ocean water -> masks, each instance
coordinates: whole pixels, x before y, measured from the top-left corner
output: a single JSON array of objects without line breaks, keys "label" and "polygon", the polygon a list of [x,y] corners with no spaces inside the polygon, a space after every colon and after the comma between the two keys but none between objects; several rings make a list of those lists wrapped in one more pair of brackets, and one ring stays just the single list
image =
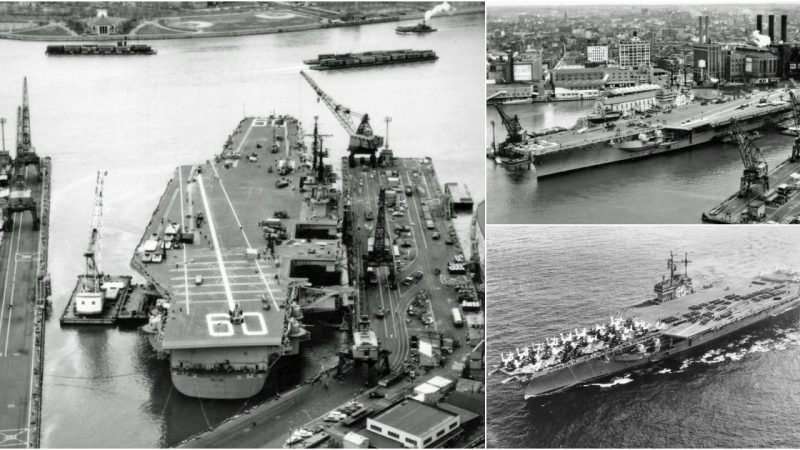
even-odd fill
[{"label": "ocean water", "polygon": [[[503,374],[495,374],[487,381],[488,446],[492,447],[798,447],[800,439],[800,314],[793,310],[668,361],[573,388],[558,394],[523,401],[523,390],[514,383],[502,384]],[[604,322],[622,308],[653,298],[652,287],[665,272],[670,249],[677,255],[689,254],[688,272],[696,286],[737,277],[750,277],[776,269],[800,270],[800,229],[782,226],[729,227],[693,226],[608,226],[538,227],[491,226],[488,232],[488,320],[488,367],[499,364],[499,354],[570,330]]]},{"label": "ocean water", "polygon": [[[145,57],[46,57],[44,43],[0,40],[0,117],[7,117],[6,147],[14,143],[14,121],[24,75],[29,79],[33,140],[39,154],[53,157],[50,264],[53,283],[53,314],[47,325],[42,446],[49,447],[160,447],[174,444],[319,371],[336,363],[334,331],[323,327],[314,327],[312,347],[297,361],[275,371],[263,393],[250,401],[213,402],[184,397],[172,388],[166,361],[157,360],[145,338],[137,332],[102,328],[61,329],[58,322],[80,271],[91,225],[95,172],[107,169],[101,268],[110,274],[130,274],[129,260],[176,165],[208,160],[218,152],[243,115],[290,114],[300,118],[309,133],[318,115],[322,132],[334,135],[325,142],[336,165],[346,151],[347,139],[343,129],[299,74],[305,60],[322,53],[404,48],[431,48],[441,57],[436,62],[310,73],[317,83],[339,102],[357,111],[370,113],[376,133],[385,133],[384,116],[392,116],[388,138],[396,156],[432,157],[441,183],[456,181],[467,183],[476,202],[484,197],[483,151],[484,97],[483,64],[484,44],[484,17],[480,14],[434,18],[437,32],[424,36],[401,36],[394,32],[395,23],[269,35],[151,42],[159,54]],[[469,216],[457,218],[458,230],[469,230]]]},{"label": "ocean water", "polygon": [[[509,171],[489,160],[487,164],[487,223],[533,223],[696,224],[701,223],[701,213],[713,208],[738,190],[743,167],[737,146],[713,142],[682,151],[561,174],[538,181],[533,171]],[[594,107],[594,101],[539,103],[531,105],[511,105],[506,107],[507,113],[518,115],[523,128],[533,130],[557,126],[571,127]],[[762,139],[755,141],[772,169],[790,155],[794,139],[767,128]],[[492,130],[489,120],[495,120],[495,137],[498,143],[507,135],[493,106],[487,110],[487,146],[492,142]]]}]

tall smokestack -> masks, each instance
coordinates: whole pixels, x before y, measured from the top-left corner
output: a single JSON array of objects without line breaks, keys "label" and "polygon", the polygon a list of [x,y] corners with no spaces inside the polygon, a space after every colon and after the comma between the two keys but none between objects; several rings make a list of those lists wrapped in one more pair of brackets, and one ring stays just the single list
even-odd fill
[{"label": "tall smokestack", "polygon": [[773,43],[775,42],[774,33],[775,23],[774,19],[774,15],[770,14],[768,17],[768,34],[770,38]]},{"label": "tall smokestack", "polygon": [[705,15],[705,25],[704,29],[705,43],[710,43],[709,26],[709,17]]},{"label": "tall smokestack", "polygon": [[699,16],[698,19],[698,37],[700,45],[705,43],[705,39],[703,23],[703,16]]},{"label": "tall smokestack", "polygon": [[757,14],[757,30],[759,34],[763,34],[763,17],[760,13],[758,16]]},{"label": "tall smokestack", "polygon": [[781,15],[781,39],[785,44],[788,40],[788,32],[787,28],[788,24],[788,20],[787,15]]}]

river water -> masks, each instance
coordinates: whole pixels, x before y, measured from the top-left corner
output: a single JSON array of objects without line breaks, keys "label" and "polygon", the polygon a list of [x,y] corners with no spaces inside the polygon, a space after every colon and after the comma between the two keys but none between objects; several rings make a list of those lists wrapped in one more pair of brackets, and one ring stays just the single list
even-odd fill
[{"label": "river water", "polygon": [[[300,118],[310,132],[314,116],[319,116],[322,132],[335,135],[326,142],[337,165],[346,148],[347,138],[342,128],[299,75],[303,61],[322,53],[404,48],[431,48],[441,57],[436,62],[310,74],[336,100],[357,111],[370,113],[375,131],[384,134],[384,116],[392,116],[388,137],[396,156],[432,156],[441,182],[456,181],[467,183],[476,202],[484,197],[483,129],[484,119],[483,57],[484,47],[484,15],[476,14],[433,19],[438,32],[423,36],[400,36],[394,32],[395,23],[271,35],[152,42],[159,55],[147,57],[45,57],[45,43],[0,41],[0,116],[10,119],[6,129],[7,146],[11,146],[23,75],[29,78],[33,142],[40,154],[53,157],[50,264],[54,288],[53,313],[47,325],[42,445],[46,447],[153,447],[173,444],[273,394],[275,390],[289,387],[335,362],[334,347],[322,345],[336,334],[325,327],[313,328],[316,345],[298,362],[289,362],[283,370],[276,370],[262,394],[248,402],[210,402],[184,397],[172,388],[166,361],[157,360],[139,332],[110,329],[61,329],[58,322],[82,265],[91,223],[95,171],[107,169],[101,268],[111,274],[131,273],[127,263],[175,166],[206,160],[221,150],[226,138],[244,115],[290,114]],[[469,216],[459,217],[456,225],[463,235],[468,228]]]},{"label": "river water", "polygon": [[[590,168],[537,180],[533,170],[510,172],[491,161],[487,165],[487,223],[700,223],[702,212],[710,210],[737,191],[743,167],[736,145],[712,142],[681,151],[638,160]],[[524,129],[533,130],[556,126],[571,127],[594,107],[593,101],[506,105],[507,113],[518,116]],[[772,169],[790,155],[793,139],[769,129],[763,131],[765,137],[755,142]],[[488,120],[495,120],[496,141],[505,140],[505,130],[493,106],[487,110],[487,145],[491,144],[492,130]]]},{"label": "river water", "polygon": [[[488,380],[488,443],[490,447],[589,447],[676,448],[797,447],[800,443],[800,430],[797,426],[800,404],[800,316],[796,310],[758,324],[672,360],[545,397],[523,400],[523,390],[514,383],[500,384],[505,376],[496,374]],[[654,297],[652,286],[662,278],[671,249],[678,255],[689,252],[688,272],[696,286],[739,277],[751,277],[776,268],[800,270],[800,254],[796,251],[800,229],[788,227],[712,227],[698,226],[641,226],[491,227],[489,231],[487,296],[496,300],[489,305],[488,367],[499,364],[499,354],[575,329],[605,322],[621,309]]]}]

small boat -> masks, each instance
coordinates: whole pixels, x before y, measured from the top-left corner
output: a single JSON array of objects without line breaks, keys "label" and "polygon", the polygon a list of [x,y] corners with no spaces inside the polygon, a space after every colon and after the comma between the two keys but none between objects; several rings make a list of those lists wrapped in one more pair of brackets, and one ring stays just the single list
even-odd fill
[{"label": "small boat", "polygon": [[502,101],[501,103],[505,105],[509,105],[528,104],[532,104],[534,99],[530,98],[525,98],[523,99],[515,99]]},{"label": "small boat", "polygon": [[398,26],[395,31],[399,34],[426,33],[438,31],[436,29],[431,27],[427,25],[425,19],[423,21],[414,26]]}]

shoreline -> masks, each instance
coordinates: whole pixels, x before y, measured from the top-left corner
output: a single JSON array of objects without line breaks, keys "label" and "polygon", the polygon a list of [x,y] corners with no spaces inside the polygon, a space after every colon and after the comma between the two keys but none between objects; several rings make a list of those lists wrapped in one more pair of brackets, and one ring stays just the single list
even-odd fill
[{"label": "shoreline", "polygon": [[[170,33],[146,35],[82,35],[76,36],[54,35],[27,35],[4,32],[0,34],[0,39],[24,41],[49,42],[112,42],[125,39],[132,41],[209,38],[229,37],[297,32],[317,29],[349,27],[401,21],[406,20],[417,20],[424,17],[424,13],[399,16],[369,19],[356,23],[326,24],[307,24],[278,28],[241,30],[237,30],[201,33],[188,32],[184,34],[176,33]],[[474,14],[485,14],[485,9],[465,9],[453,12],[450,16]],[[157,23],[157,19],[149,22]]]}]

